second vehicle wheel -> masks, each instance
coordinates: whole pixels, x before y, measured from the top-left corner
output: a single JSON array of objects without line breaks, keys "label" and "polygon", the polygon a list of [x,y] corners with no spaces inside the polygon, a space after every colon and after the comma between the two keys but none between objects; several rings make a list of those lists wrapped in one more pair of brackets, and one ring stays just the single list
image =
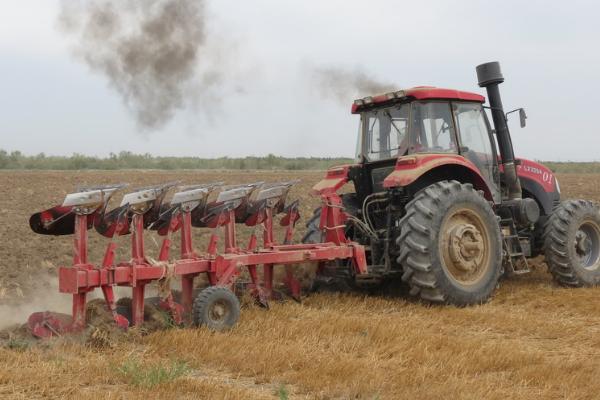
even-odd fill
[{"label": "second vehicle wheel", "polygon": [[469,184],[462,184],[456,181],[442,181],[431,185],[419,192],[406,206],[406,214],[400,222],[401,233],[397,240],[400,252],[398,259],[403,268],[402,280],[410,286],[410,293],[430,302],[463,305],[479,304],[488,300],[495,288],[501,271],[502,244],[499,226],[495,215],[489,203]]},{"label": "second vehicle wheel", "polygon": [[193,309],[193,321],[196,326],[205,326],[212,330],[220,331],[228,329],[234,326],[238,321],[240,314],[240,302],[233,292],[226,287],[212,286],[202,290],[194,300]]},{"label": "second vehicle wheel", "polygon": [[545,239],[544,246],[546,262],[551,273],[556,281],[563,285],[576,287],[600,285],[600,210],[597,204],[584,200],[569,200],[563,202],[554,210],[547,223],[544,235]]}]

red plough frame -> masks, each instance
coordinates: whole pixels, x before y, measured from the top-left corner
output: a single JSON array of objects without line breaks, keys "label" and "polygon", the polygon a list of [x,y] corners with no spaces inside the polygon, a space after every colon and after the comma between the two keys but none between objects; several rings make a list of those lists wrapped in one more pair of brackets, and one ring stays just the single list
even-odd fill
[{"label": "red plough frame", "polygon": [[[286,273],[284,281],[293,298],[300,299],[300,284],[294,276],[294,267],[303,262],[324,262],[336,260],[349,260],[356,274],[366,273],[366,261],[364,247],[348,240],[345,235],[345,217],[340,197],[332,191],[324,190],[320,195],[322,199],[321,226],[325,242],[316,244],[290,244],[299,215],[297,201],[283,207],[287,190],[279,197],[260,202],[252,199],[252,192],[260,191],[260,186],[255,186],[240,198],[219,202],[206,222],[206,227],[213,228],[205,252],[197,252],[192,242],[192,214],[197,203],[182,203],[173,207],[162,233],[164,235],[157,261],[147,257],[144,244],[144,230],[148,228],[145,217],[152,206],[137,209],[131,204],[122,204],[123,210],[132,210],[130,217],[117,219],[112,234],[131,232],[131,259],[125,262],[116,262],[115,257],[116,244],[111,240],[108,244],[101,264],[94,264],[88,261],[88,232],[92,219],[96,222],[102,218],[114,188],[102,191],[102,201],[93,207],[60,208],[61,212],[68,211],[75,214],[73,229],[73,266],[58,268],[59,292],[73,295],[72,316],[49,312],[33,313],[27,323],[35,336],[44,338],[82,330],[86,325],[86,300],[88,294],[97,288],[101,289],[107,307],[119,327],[140,326],[144,321],[145,286],[152,282],[174,276],[181,277],[181,304],[176,303],[171,292],[160,300],[160,307],[170,312],[175,323],[179,324],[192,321],[194,278],[201,274],[207,274],[209,285],[231,289],[245,267],[251,280],[249,286],[251,293],[260,304],[267,305],[267,300],[279,297],[273,289],[273,273],[275,264],[285,266]],[[250,210],[245,217],[245,224],[262,229],[262,246],[258,245],[257,228],[244,248],[238,245],[236,234],[236,220],[242,207]],[[113,289],[116,286],[132,287],[131,320],[118,313]],[[62,216],[52,215],[51,210],[32,216],[32,222],[37,215],[37,223],[30,222],[35,232],[50,234],[68,234],[63,225],[60,233],[54,233],[48,228]],[[279,224],[285,227],[284,244],[277,244],[274,238],[274,217],[280,210],[284,215]],[[181,252],[178,259],[170,259],[171,235],[180,230]],[[222,230],[223,252],[218,251],[219,230]],[[262,266],[262,279],[259,279],[258,268]],[[154,207],[160,207],[160,202],[155,200]],[[163,193],[158,196],[162,202]]]}]

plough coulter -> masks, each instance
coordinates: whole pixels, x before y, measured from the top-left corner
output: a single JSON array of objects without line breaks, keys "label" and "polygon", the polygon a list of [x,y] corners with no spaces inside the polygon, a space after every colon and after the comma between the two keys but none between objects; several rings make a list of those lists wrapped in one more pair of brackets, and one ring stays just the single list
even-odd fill
[{"label": "plough coulter", "polygon": [[[116,324],[124,329],[143,324],[146,285],[157,281],[161,290],[157,306],[169,313],[175,324],[191,323],[219,330],[233,326],[239,318],[240,304],[233,290],[237,279],[245,269],[249,278],[247,288],[256,301],[267,307],[269,300],[278,298],[282,295],[273,288],[274,266],[280,265],[285,267],[284,282],[291,296],[298,300],[300,295],[300,284],[293,274],[298,263],[344,260],[359,274],[367,273],[364,247],[345,239],[345,215],[342,210],[341,198],[327,185],[316,192],[322,197],[321,226],[324,233],[324,242],[309,244],[291,244],[296,222],[299,218],[298,201],[286,202],[288,192],[295,182],[265,183],[260,182],[235,186],[225,186],[219,183],[180,187],[169,202],[165,201],[166,193],[178,184],[173,183],[138,189],[124,195],[119,207],[108,211],[108,202],[123,185],[84,188],[67,196],[61,205],[31,216],[29,224],[35,233],[50,235],[73,235],[73,265],[58,268],[59,292],[72,295],[72,315],[49,312],[36,312],[29,317],[28,325],[34,336],[45,338],[83,330],[86,326],[86,300],[91,292],[99,288]],[[109,240],[101,263],[94,263],[88,259],[88,232],[92,227]],[[131,235],[130,256],[127,260],[116,261],[116,242],[112,239],[124,235]],[[162,238],[157,258],[150,257],[145,248],[144,231],[153,231]],[[124,310],[116,304],[114,286],[131,287],[131,308]],[[197,250],[192,241],[192,231],[197,228],[210,229],[210,237],[203,251]],[[247,244],[239,245],[236,235],[236,224],[255,227]],[[196,293],[193,278],[206,273],[209,286]],[[274,224],[280,215],[279,224],[286,230],[281,244],[275,243]],[[171,253],[172,237],[176,232],[180,237],[180,254],[175,258]],[[181,296],[174,296],[170,286],[173,276],[181,279]]]}]

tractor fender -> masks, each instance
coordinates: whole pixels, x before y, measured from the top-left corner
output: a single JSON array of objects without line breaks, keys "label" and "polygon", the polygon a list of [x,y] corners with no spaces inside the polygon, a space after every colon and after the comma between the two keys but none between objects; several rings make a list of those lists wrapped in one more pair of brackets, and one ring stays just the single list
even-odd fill
[{"label": "tractor fender", "polygon": [[312,190],[313,194],[318,195],[329,194],[334,193],[348,182],[348,175],[351,167],[355,166],[349,163],[348,165],[344,165],[332,167],[327,170],[325,178],[323,179],[313,186]]},{"label": "tractor fender", "polygon": [[543,215],[550,215],[554,207],[560,203],[560,195],[557,191],[553,192],[546,192],[541,184],[532,179],[519,176],[523,193],[523,197],[531,197],[537,202]]},{"label": "tractor fender", "polygon": [[422,178],[428,176],[439,175],[443,177],[442,179],[453,179],[460,180],[455,172],[461,172],[463,176],[467,177],[463,183],[472,183],[475,189],[484,191],[484,195],[487,200],[493,201],[493,195],[488,185],[476,166],[469,160],[457,154],[416,154],[398,158],[395,168],[384,180],[383,184],[383,188],[405,187],[413,184]]},{"label": "tractor fender", "polygon": [[560,203],[560,193],[557,184],[556,177],[550,169],[539,163],[525,159],[519,159],[519,163],[517,166],[517,172],[524,193],[524,197],[532,197],[537,201],[541,208],[542,213],[546,215],[551,214],[554,207]]}]

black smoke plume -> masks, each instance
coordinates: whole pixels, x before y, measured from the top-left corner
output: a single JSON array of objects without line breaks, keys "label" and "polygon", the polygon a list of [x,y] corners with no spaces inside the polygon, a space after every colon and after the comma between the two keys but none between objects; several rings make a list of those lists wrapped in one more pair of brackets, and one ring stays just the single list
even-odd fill
[{"label": "black smoke plume", "polygon": [[62,31],[74,40],[73,49],[75,55],[86,63],[92,70],[105,76],[111,87],[119,93],[129,110],[133,112],[140,127],[148,129],[158,129],[165,125],[178,111],[193,103],[198,92],[212,88],[220,82],[220,72],[208,66],[210,62],[205,48],[207,36],[205,30],[206,26],[204,0],[62,0],[58,23]]},{"label": "black smoke plume", "polygon": [[337,101],[341,104],[345,105],[349,104],[355,99],[362,97],[390,92],[399,89],[392,83],[379,81],[359,69],[353,70],[346,70],[338,68],[316,68],[312,70],[312,81],[314,86],[319,90],[322,95]]}]

